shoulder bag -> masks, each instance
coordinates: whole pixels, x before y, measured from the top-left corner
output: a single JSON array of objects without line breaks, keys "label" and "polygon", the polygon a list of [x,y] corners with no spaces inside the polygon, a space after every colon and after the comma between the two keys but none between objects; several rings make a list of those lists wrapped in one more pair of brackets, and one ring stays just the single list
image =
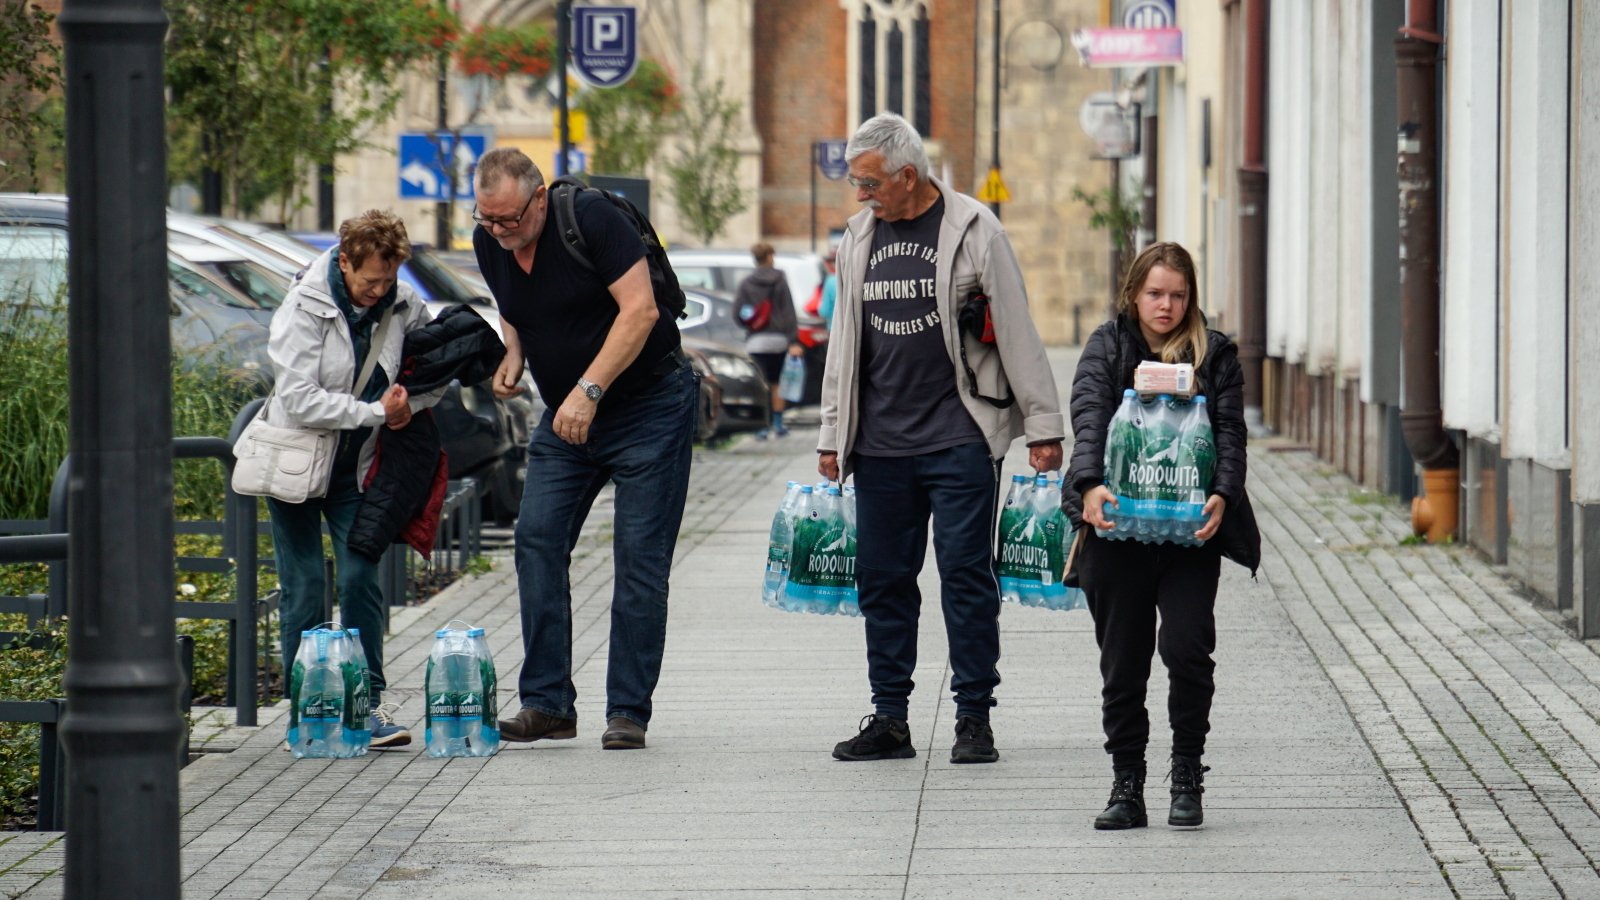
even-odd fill
[{"label": "shoulder bag", "polygon": [[[326,493],[340,430],[289,425],[281,426],[268,423],[267,413],[271,400],[270,395],[257,414],[245,428],[233,447],[235,462],[231,482],[233,490],[240,495],[270,497],[286,503],[301,503]],[[375,368],[393,313],[392,305],[384,314],[354,385],[356,392],[365,387]]]}]

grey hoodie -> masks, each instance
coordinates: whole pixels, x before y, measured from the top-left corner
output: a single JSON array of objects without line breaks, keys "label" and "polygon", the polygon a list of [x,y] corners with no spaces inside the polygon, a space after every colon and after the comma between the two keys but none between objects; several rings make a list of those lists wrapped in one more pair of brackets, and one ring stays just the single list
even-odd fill
[{"label": "grey hoodie", "polygon": [[754,303],[766,298],[772,299],[772,312],[769,320],[763,328],[749,333],[745,347],[746,353],[784,353],[797,339],[797,316],[786,278],[783,273],[774,267],[764,267],[758,269],[741,281],[736,294],[736,311],[747,302]]}]

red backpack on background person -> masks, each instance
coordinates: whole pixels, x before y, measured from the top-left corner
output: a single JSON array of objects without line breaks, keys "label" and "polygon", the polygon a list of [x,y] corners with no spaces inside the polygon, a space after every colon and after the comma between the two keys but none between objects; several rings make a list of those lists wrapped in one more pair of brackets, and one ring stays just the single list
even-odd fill
[{"label": "red backpack on background person", "polygon": [[755,301],[748,301],[740,303],[735,311],[736,319],[747,332],[756,332],[764,329],[770,322],[774,303],[770,297],[763,297]]}]

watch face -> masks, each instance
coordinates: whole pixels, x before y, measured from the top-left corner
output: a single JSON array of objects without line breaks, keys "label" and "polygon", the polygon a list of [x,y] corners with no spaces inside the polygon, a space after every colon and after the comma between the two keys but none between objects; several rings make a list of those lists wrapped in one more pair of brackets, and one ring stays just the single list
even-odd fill
[{"label": "watch face", "polygon": [[594,401],[599,401],[602,397],[604,392],[602,388],[596,384],[589,382],[583,382],[582,386],[585,393],[588,398]]}]

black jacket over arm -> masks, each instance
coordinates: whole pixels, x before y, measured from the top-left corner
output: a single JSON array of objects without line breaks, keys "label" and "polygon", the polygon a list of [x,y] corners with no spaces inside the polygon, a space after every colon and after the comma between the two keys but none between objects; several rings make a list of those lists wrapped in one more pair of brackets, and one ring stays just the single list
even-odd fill
[{"label": "black jacket over arm", "polygon": [[[377,457],[348,539],[350,549],[375,562],[416,517],[426,512],[441,454],[441,437],[430,411],[416,414],[406,427],[396,430],[379,425]],[[469,306],[457,305],[445,310],[430,323],[409,333],[405,338],[402,370],[395,380],[412,394],[423,394],[445,386],[457,379],[470,386],[492,376],[504,356],[505,347],[490,325]]]},{"label": "black jacket over arm", "polygon": [[[1063,504],[1075,528],[1082,527],[1082,492],[1104,482],[1105,441],[1110,422],[1122,400],[1123,391],[1133,386],[1133,372],[1140,362],[1160,359],[1150,348],[1137,327],[1123,315],[1096,328],[1082,351],[1071,391],[1070,412],[1075,441],[1064,486]],[[1245,487],[1247,471],[1247,433],[1243,412],[1243,375],[1235,345],[1225,334],[1208,330],[1208,352],[1196,374],[1200,390],[1206,397],[1218,455],[1212,490],[1228,503],[1221,528],[1215,538],[1225,555],[1254,572],[1259,564],[1259,535]]]}]

